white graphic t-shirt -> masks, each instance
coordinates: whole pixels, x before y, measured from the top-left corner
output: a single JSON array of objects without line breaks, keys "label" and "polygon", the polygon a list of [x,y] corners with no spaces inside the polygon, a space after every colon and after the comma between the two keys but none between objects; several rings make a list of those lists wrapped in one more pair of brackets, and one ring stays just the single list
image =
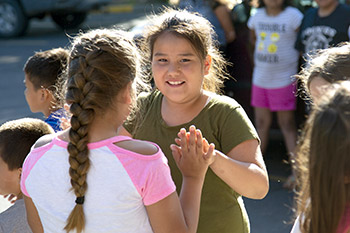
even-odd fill
[{"label": "white graphic t-shirt", "polygon": [[[88,144],[90,165],[87,180],[88,187],[85,195],[84,210],[86,221],[84,233],[94,233],[98,232],[123,233],[149,233],[153,232],[150,224],[145,206],[151,205],[163,199],[175,191],[175,186],[171,176],[166,157],[158,146],[154,144],[159,151],[152,155],[143,155],[118,147],[115,143],[120,141],[135,140],[124,136],[117,136],[104,140]],[[64,228],[68,217],[75,205],[76,196],[71,189],[70,177],[68,172],[70,168],[67,149],[68,143],[55,136],[52,142],[42,147],[34,148],[27,157],[23,165],[23,170],[21,178],[21,187],[23,194],[31,198],[37,209],[45,233],[65,233]]]},{"label": "white graphic t-shirt", "polygon": [[299,53],[293,46],[297,36],[297,30],[301,23],[303,15],[299,10],[293,7],[288,7],[276,16],[268,16],[264,7],[257,10],[256,14],[251,17],[248,22],[248,26],[250,29],[255,31],[256,39],[254,58],[253,84],[260,87],[269,89],[285,87],[293,82],[292,76],[297,73]]}]

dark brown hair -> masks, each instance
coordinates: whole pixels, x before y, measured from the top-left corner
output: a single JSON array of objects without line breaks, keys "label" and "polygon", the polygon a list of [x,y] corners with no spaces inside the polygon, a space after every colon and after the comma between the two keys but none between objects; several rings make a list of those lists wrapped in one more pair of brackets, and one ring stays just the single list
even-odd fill
[{"label": "dark brown hair", "polygon": [[[256,1],[258,2],[254,4],[257,5],[258,9],[259,8],[267,7],[266,6],[264,2],[264,0],[254,0]],[[293,5],[291,3],[291,0],[283,0],[282,7],[283,11],[286,7]],[[255,1],[253,0],[253,2]]]},{"label": "dark brown hair", "polygon": [[215,33],[212,26],[208,20],[196,13],[192,13],[186,10],[176,10],[169,8],[165,8],[162,13],[153,17],[151,21],[152,23],[147,28],[145,34],[145,39],[142,47],[146,54],[149,63],[151,63],[153,55],[153,47],[156,40],[164,33],[169,32],[185,39],[191,44],[199,57],[204,62],[207,56],[207,55],[211,56],[212,64],[208,75],[204,76],[203,89],[214,92],[219,93],[220,89],[223,85],[223,81],[228,75],[226,72],[227,63],[219,51],[217,41],[213,40]]},{"label": "dark brown hair", "polygon": [[339,222],[344,213],[346,203],[350,203],[350,184],[346,182],[346,178],[350,177],[350,107],[350,87],[349,83],[345,86],[345,82],[334,87],[328,94],[324,96],[319,105],[315,106],[304,128],[304,134],[297,155],[298,182],[301,188],[296,197],[297,205],[297,215],[302,215],[300,221],[301,231],[304,233],[336,233]]},{"label": "dark brown hair", "polygon": [[30,118],[23,118],[16,120],[8,121],[0,126],[0,155],[3,160],[8,166],[9,170],[14,170],[22,167],[22,165],[33,144],[41,137],[47,134],[55,133],[49,125],[43,121],[38,119]]},{"label": "dark brown hair", "polygon": [[29,79],[33,84],[36,90],[40,88],[45,88],[49,90],[52,94],[56,102],[57,107],[63,107],[63,102],[64,96],[63,92],[66,79],[64,74],[66,67],[68,56],[68,50],[61,48],[54,48],[46,51],[36,52],[33,56],[29,57],[24,67],[24,71]]},{"label": "dark brown hair", "polygon": [[299,90],[299,94],[304,97],[309,95],[310,84],[313,79],[318,76],[322,78],[331,84],[342,80],[350,80],[350,42],[344,42],[335,47],[333,47],[321,50],[312,55],[310,55],[306,65],[296,77],[297,77],[301,84],[301,89]]},{"label": "dark brown hair", "polygon": [[115,108],[115,96],[122,90],[139,75],[139,56],[137,48],[133,41],[132,37],[126,32],[113,29],[97,29],[78,36],[74,39],[70,53],[68,69],[68,80],[66,98],[67,102],[71,104],[70,110],[72,114],[69,135],[70,141],[68,145],[69,159],[70,167],[69,172],[71,179],[72,188],[77,198],[75,206],[67,220],[67,224],[65,230],[68,232],[74,229],[78,232],[83,232],[85,225],[85,220],[83,208],[81,201],[84,197],[88,186],[86,180],[90,166],[89,155],[89,150],[87,146],[89,142],[89,128],[95,116],[104,114],[105,110],[111,108]]}]

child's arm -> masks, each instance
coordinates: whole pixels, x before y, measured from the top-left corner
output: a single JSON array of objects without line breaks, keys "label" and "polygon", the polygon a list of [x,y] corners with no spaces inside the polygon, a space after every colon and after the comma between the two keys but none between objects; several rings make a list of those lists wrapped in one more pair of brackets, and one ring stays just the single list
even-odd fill
[{"label": "child's arm", "polygon": [[152,205],[146,207],[151,224],[154,232],[167,232],[196,232],[199,218],[199,210],[201,193],[205,174],[207,170],[209,162],[214,153],[214,146],[212,145],[208,147],[207,153],[204,153],[202,149],[202,143],[203,139],[201,133],[191,126],[188,140],[186,140],[186,131],[182,129],[180,134],[181,142],[181,147],[173,145],[171,147],[176,162],[183,175],[183,182],[179,200],[175,192],[162,200]]},{"label": "child's arm", "polygon": [[26,209],[27,219],[29,225],[33,233],[42,233],[44,232],[40,218],[36,208],[31,198],[24,195],[23,195],[24,200]]},{"label": "child's arm", "polygon": [[[256,40],[257,38],[256,39],[256,34],[254,29],[250,29],[249,32],[249,52],[251,56],[252,59],[254,57],[254,53]],[[254,61],[253,62],[254,64]]]},{"label": "child's arm", "polygon": [[18,197],[13,194],[7,194],[9,195],[4,195],[3,197],[8,200],[11,204],[14,204],[18,198]]},{"label": "child's arm", "polygon": [[[267,193],[269,188],[268,177],[258,142],[258,141],[254,139],[252,140],[248,140],[241,143],[234,148],[226,155],[215,149],[215,156],[212,156],[209,164],[214,173],[218,176],[233,189],[237,192],[246,197],[254,199],[262,199]],[[182,140],[179,139],[175,142],[180,145]],[[203,147],[203,148],[205,152],[205,147]]]},{"label": "child's arm", "polygon": [[219,4],[214,10],[214,12],[217,18],[225,33],[225,35],[227,43],[231,43],[232,42],[236,39],[236,35],[233,23],[230,15],[229,10],[227,6],[223,4]]},{"label": "child's arm", "polygon": [[259,144],[257,140],[254,139],[248,140],[241,143],[235,147],[225,155],[221,152],[216,150],[216,157],[214,162],[210,166],[214,173],[218,176],[233,189],[237,192],[246,197],[254,199],[261,199],[265,197],[269,188],[269,184],[267,171],[263,159]]}]

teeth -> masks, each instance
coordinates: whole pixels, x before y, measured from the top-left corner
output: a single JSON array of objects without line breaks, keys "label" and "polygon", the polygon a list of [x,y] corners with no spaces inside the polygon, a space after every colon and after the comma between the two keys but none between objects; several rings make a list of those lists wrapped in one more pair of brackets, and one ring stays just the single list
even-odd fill
[{"label": "teeth", "polygon": [[174,85],[179,85],[183,83],[184,82],[178,81],[168,81],[169,84]]}]

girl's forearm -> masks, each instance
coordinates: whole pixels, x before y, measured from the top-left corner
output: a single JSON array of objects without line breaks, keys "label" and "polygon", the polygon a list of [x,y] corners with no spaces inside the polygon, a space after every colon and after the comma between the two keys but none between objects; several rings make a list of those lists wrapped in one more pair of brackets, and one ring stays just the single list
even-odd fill
[{"label": "girl's forearm", "polygon": [[267,193],[269,188],[269,184],[266,169],[261,167],[254,163],[247,162],[243,162],[233,159],[219,151],[216,151],[216,158],[214,163],[209,166],[215,174],[219,177],[234,190],[243,196],[254,199],[261,199],[265,197]]},{"label": "girl's forearm", "polygon": [[188,232],[193,233],[195,233],[197,230],[199,218],[199,213],[201,196],[204,179],[186,178],[185,176],[183,179],[181,191],[180,196],[180,202],[182,207],[185,220],[186,223],[188,228]]}]

